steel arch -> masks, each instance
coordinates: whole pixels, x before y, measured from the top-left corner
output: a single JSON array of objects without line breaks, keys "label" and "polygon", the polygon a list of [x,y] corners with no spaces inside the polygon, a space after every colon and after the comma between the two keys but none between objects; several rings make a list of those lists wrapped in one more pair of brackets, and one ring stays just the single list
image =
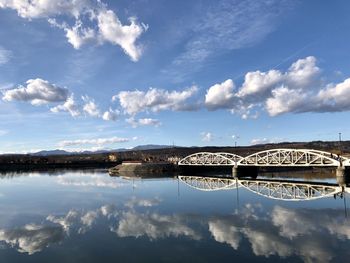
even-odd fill
[{"label": "steel arch", "polygon": [[219,153],[203,152],[198,152],[200,153],[195,153],[185,157],[178,162],[178,165],[200,166],[235,166],[243,157],[240,156],[235,154],[229,153],[217,152]]},{"label": "steel arch", "polygon": [[316,150],[308,149],[272,149],[255,153],[243,158],[238,162],[238,166],[290,166],[294,167],[301,166],[299,167],[308,166],[335,167],[340,166],[340,160],[346,160],[346,158],[340,157],[338,161],[338,156],[334,155],[331,153]]},{"label": "steel arch", "polygon": [[237,187],[236,182],[237,181],[229,178],[204,177],[198,176],[178,176],[179,180],[181,181],[192,188],[203,191],[210,191],[227,190],[232,189]]},{"label": "steel arch", "polygon": [[337,185],[317,184],[294,182],[272,181],[268,180],[239,180],[239,184],[248,190],[262,196],[273,199],[287,201],[300,201],[313,200],[321,198],[329,197],[342,192],[342,188]]}]

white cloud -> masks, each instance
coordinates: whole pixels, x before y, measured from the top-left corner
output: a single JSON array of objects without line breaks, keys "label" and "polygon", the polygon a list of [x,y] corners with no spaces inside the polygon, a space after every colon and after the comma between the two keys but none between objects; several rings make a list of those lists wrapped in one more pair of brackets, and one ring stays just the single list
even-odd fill
[{"label": "white cloud", "polygon": [[31,19],[40,18],[46,18],[52,16],[68,14],[77,17],[81,14],[83,10],[89,7],[89,0],[58,0],[54,1],[50,0],[0,0],[0,8],[8,8],[16,10],[19,16],[23,18]]},{"label": "white cloud", "polygon": [[134,118],[130,118],[126,120],[130,125],[134,128],[141,126],[153,126],[157,127],[161,125],[161,122],[159,120],[150,118],[143,118],[135,120]]},{"label": "white cloud", "polygon": [[350,110],[350,77],[342,82],[335,85],[333,84],[328,85],[328,87],[320,90],[316,97],[316,105],[312,105],[320,112],[327,111],[345,111]]},{"label": "white cloud", "polygon": [[66,88],[62,88],[48,82],[48,81],[38,78],[36,79],[31,79],[26,82],[27,86],[26,87],[22,86],[13,89],[7,90],[3,92],[3,100],[8,101],[15,101],[13,100],[29,102],[33,105],[39,105],[51,103],[56,102],[61,102],[65,101],[68,97],[68,91]]},{"label": "white cloud", "polygon": [[250,95],[261,95],[262,93],[269,92],[269,91],[283,80],[283,76],[281,72],[277,70],[271,70],[267,72],[254,71],[256,72],[250,72],[246,73],[244,82],[240,90],[237,95],[239,96],[237,97],[244,97]]},{"label": "white cloud", "polygon": [[[0,8],[9,8],[17,11],[19,16],[26,19],[47,18],[49,23],[53,26],[65,31],[67,40],[75,49],[79,49],[80,47],[88,42],[94,41],[101,44],[105,42],[120,46],[123,50],[133,61],[138,61],[142,53],[142,46],[135,43],[137,39],[147,30],[148,26],[138,23],[135,17],[129,18],[130,25],[123,25],[114,11],[107,9],[107,5],[100,1],[80,0],[60,0],[56,1],[46,0],[0,0]],[[61,23],[57,22],[57,17],[66,20]],[[71,21],[74,17],[74,24],[70,25],[67,21]],[[88,27],[84,21],[89,21]],[[65,19],[67,15],[69,19]]]},{"label": "white cloud", "polygon": [[62,147],[72,146],[89,144],[100,145],[110,144],[127,142],[131,140],[127,138],[114,137],[110,137],[112,138],[107,138],[87,139],[69,140],[65,140],[58,143],[59,146]]},{"label": "white cloud", "polygon": [[205,104],[208,110],[224,109],[228,109],[234,114],[238,114],[244,119],[258,117],[260,110],[265,109],[270,116],[275,116],[286,113],[322,112],[346,111],[350,110],[350,77],[339,84],[324,84],[324,79],[321,75],[321,70],[317,66],[315,57],[310,56],[299,60],[292,64],[286,72],[275,70],[270,70],[266,72],[256,71],[246,73],[242,86],[235,91],[235,85],[231,79],[229,79],[222,83],[214,85],[208,89],[205,98]]},{"label": "white cloud", "polygon": [[201,133],[202,139],[202,141],[205,142],[210,142],[214,139],[214,135],[212,133],[208,132],[203,132]]},{"label": "white cloud", "polygon": [[11,59],[12,53],[11,51],[5,49],[0,46],[0,65],[5,64]]},{"label": "white cloud", "polygon": [[76,117],[80,115],[81,113],[79,107],[79,105],[75,102],[73,93],[71,96],[67,98],[67,100],[62,104],[54,107],[50,109],[52,113],[53,112],[55,113],[62,112],[68,112],[70,113],[72,117]]},{"label": "white cloud", "polygon": [[0,240],[5,242],[10,245],[14,247],[18,247],[18,251],[22,253],[27,253],[31,255],[42,250],[47,247],[51,244],[60,242],[64,238],[63,231],[61,227],[53,226],[44,226],[33,224],[28,224],[20,228],[17,228],[8,230],[0,229]]},{"label": "white cloud", "polygon": [[70,27],[70,26],[65,23],[60,24],[55,20],[57,19],[48,19],[48,21],[52,26],[57,27],[64,30],[66,33],[66,37],[69,43],[76,49],[80,49],[80,47],[88,42],[92,41],[96,38],[96,34],[94,30],[93,29],[88,27],[84,28],[82,23],[81,20],[76,20],[75,25]]},{"label": "white cloud", "polygon": [[121,91],[111,99],[115,100],[119,100],[120,104],[127,114],[133,115],[139,112],[147,111],[151,111],[156,112],[163,110],[173,110],[177,111],[184,110],[189,110],[190,108],[186,103],[188,99],[189,99],[196,93],[198,89],[195,85],[183,91],[169,91],[161,89],[151,88],[147,91]]},{"label": "white cloud", "polygon": [[104,112],[102,116],[102,119],[106,121],[115,121],[117,120],[119,115],[120,115],[120,112],[118,110],[114,110],[110,108],[109,110]]},{"label": "white cloud", "polygon": [[94,100],[90,98],[87,96],[83,96],[82,98],[85,103],[83,106],[83,111],[87,113],[90,116],[95,117],[99,117],[101,115],[100,110],[99,110],[97,105]]},{"label": "white cloud", "polygon": [[232,107],[234,96],[234,90],[235,86],[232,80],[230,79],[227,80],[220,84],[216,84],[210,87],[207,92],[205,96],[205,103],[208,108],[209,109],[214,110],[218,108]]},{"label": "white cloud", "polygon": [[266,109],[270,116],[275,116],[280,114],[302,109],[303,106],[306,107],[306,102],[308,98],[306,93],[305,93],[300,89],[290,89],[287,87],[282,86],[282,87],[272,90],[272,96],[266,100]]},{"label": "white cloud", "polygon": [[99,32],[99,36],[102,41],[107,41],[112,44],[121,46],[125,53],[130,56],[133,61],[137,61],[140,57],[142,53],[142,47],[135,44],[136,41],[145,30],[146,28],[141,25],[137,23],[136,18],[129,18],[130,25],[122,25],[115,13],[111,10],[101,9],[98,14],[97,17]]}]

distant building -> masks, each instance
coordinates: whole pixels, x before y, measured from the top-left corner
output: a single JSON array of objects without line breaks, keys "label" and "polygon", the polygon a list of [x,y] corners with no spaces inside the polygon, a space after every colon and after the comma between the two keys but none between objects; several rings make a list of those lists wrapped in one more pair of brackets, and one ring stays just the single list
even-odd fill
[{"label": "distant building", "polygon": [[172,156],[174,157],[170,157],[166,160],[171,163],[176,164],[181,160],[181,158],[177,156]]}]

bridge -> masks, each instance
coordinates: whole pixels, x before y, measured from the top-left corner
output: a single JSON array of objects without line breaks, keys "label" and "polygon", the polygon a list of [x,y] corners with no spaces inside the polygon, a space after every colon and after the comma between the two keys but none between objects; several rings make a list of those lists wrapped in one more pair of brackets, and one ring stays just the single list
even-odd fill
[{"label": "bridge", "polygon": [[282,180],[257,180],[245,179],[243,180],[239,179],[221,178],[211,177],[189,176],[178,176],[178,179],[192,188],[203,191],[214,191],[234,189],[241,187],[259,195],[272,199],[288,201],[298,201],[313,200],[338,195],[342,196],[344,192],[350,193],[350,189],[344,186],[340,186],[336,184],[320,183],[312,183]]},{"label": "bridge", "polygon": [[310,149],[272,149],[258,152],[245,157],[240,156],[232,153],[216,152],[201,152],[189,155],[179,161],[177,165],[184,166],[229,166],[236,167],[245,166],[268,167],[339,167],[350,166],[350,159],[332,153]]}]

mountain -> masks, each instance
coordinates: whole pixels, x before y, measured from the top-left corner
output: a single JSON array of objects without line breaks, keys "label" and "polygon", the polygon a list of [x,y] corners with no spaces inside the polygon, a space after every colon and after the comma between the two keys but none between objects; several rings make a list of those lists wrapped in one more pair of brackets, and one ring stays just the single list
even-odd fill
[{"label": "mountain", "polygon": [[64,150],[54,149],[56,150],[45,150],[33,153],[29,155],[36,156],[43,156],[62,155],[66,155],[87,154],[96,154],[100,153],[117,152],[137,151],[142,150],[164,149],[173,147],[174,146],[166,145],[156,145],[151,144],[147,145],[141,145],[128,149],[124,148],[114,149],[99,150],[95,151],[69,152]]},{"label": "mountain", "polygon": [[134,150],[145,150],[162,149],[171,148],[175,146],[167,145],[157,145],[149,144],[147,145],[143,145],[137,146],[131,149]]},{"label": "mountain", "polygon": [[75,153],[64,151],[66,150],[61,150],[57,149],[55,150],[45,150],[33,153],[30,153],[30,155],[37,156],[41,156],[58,155],[70,155]]}]

